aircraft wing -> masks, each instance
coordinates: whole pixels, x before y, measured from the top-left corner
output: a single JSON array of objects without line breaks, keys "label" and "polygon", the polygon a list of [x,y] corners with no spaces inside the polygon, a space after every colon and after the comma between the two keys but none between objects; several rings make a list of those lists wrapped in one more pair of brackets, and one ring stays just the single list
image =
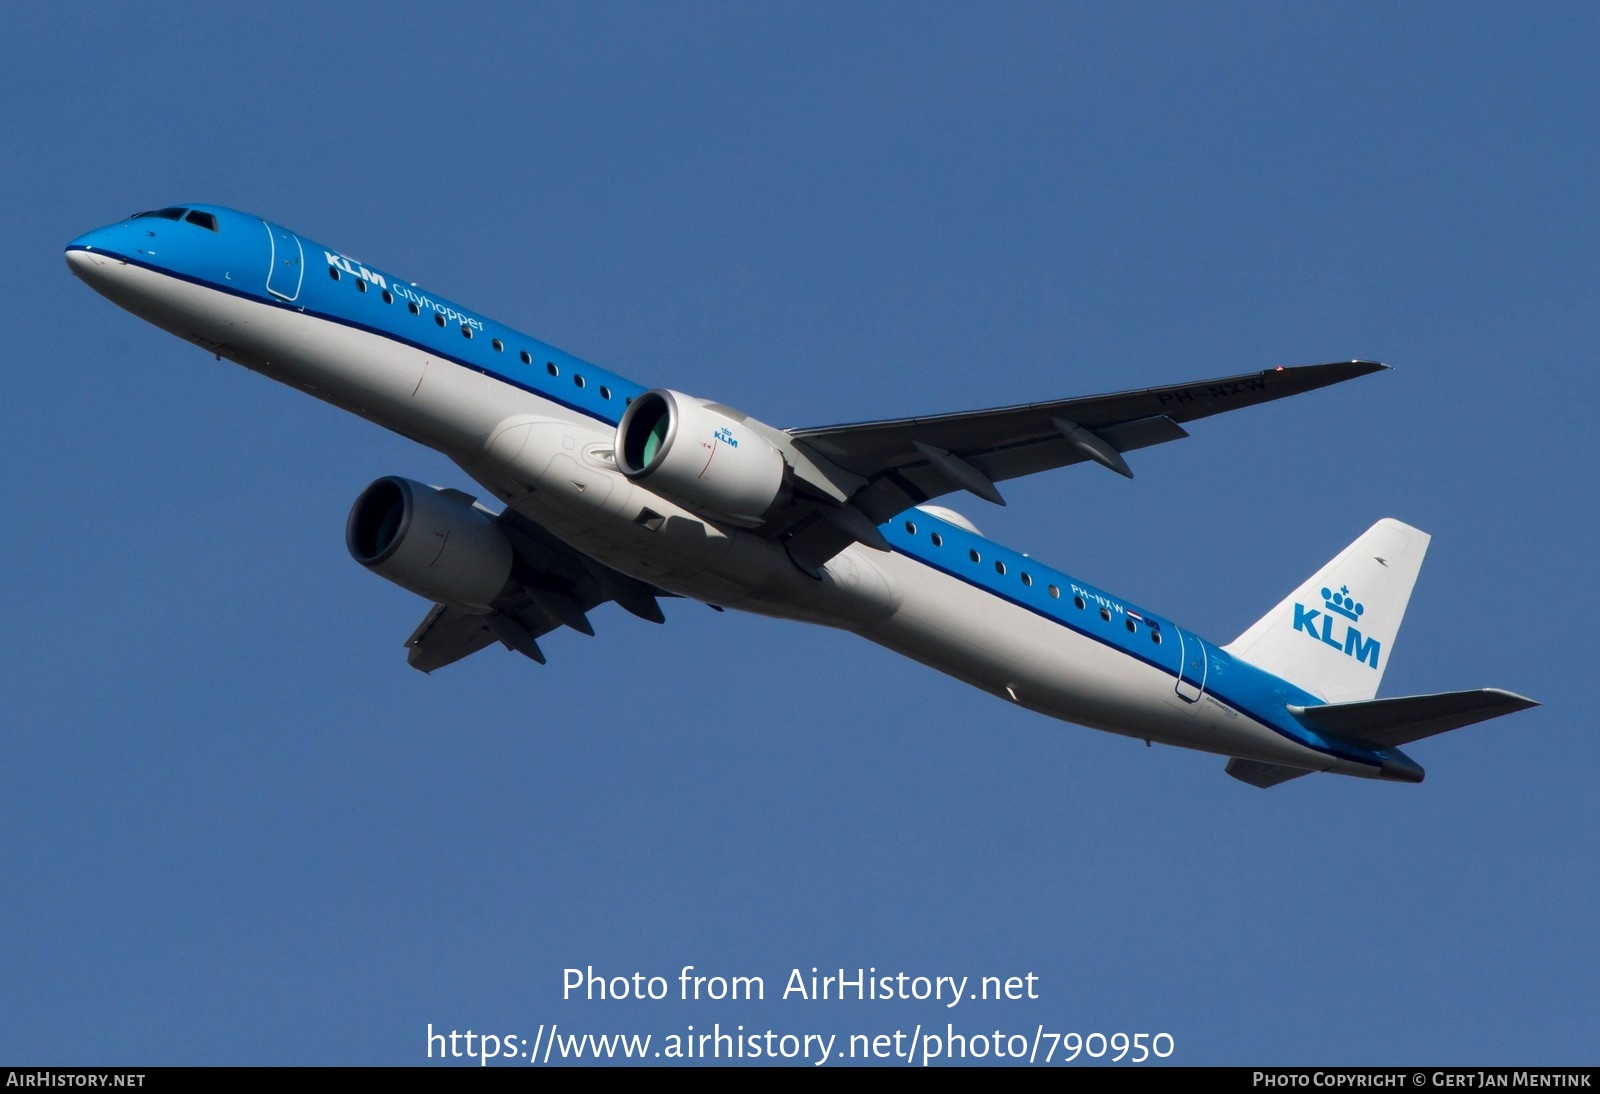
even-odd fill
[{"label": "aircraft wing", "polygon": [[480,650],[496,641],[486,622],[486,617],[441,604],[435,604],[422,622],[405,642],[408,664],[426,674],[452,663]]},{"label": "aircraft wing", "polygon": [[959,488],[1004,505],[995,482],[1091,459],[1131,478],[1121,453],[1188,436],[1181,423],[1313,390],[1388,368],[1376,362],[1353,361],[1328,364],[1290,367],[1171,386],[961,413],[786,431],[793,440],[869,483],[850,501],[879,522],[907,507]]},{"label": "aircraft wing", "polygon": [[428,674],[497,642],[542,664],[547,660],[536,640],[564,626],[588,635],[595,634],[586,614],[606,601],[614,601],[631,613],[656,623],[665,621],[656,598],[662,591],[612,569],[579,552],[510,508],[497,518],[515,550],[514,587],[495,602],[492,614],[475,614],[453,606],[436,604],[406,642],[408,665]]},{"label": "aircraft wing", "polygon": [[1005,504],[996,482],[1088,460],[1132,478],[1122,453],[1188,436],[1181,423],[1314,390],[1388,368],[1376,362],[1350,361],[1290,367],[1171,386],[944,415],[787,430],[774,441],[785,445],[801,470],[796,479],[811,490],[773,528],[798,566],[811,573],[853,540],[887,550],[877,526],[905,509],[953,491],[964,490],[997,504]]}]

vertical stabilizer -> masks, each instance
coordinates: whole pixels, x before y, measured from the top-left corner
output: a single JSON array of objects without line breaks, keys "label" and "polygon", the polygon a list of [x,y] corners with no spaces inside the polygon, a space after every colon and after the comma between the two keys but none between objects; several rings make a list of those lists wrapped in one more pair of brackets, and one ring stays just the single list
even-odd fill
[{"label": "vertical stabilizer", "polygon": [[1233,656],[1280,677],[1334,704],[1374,699],[1431,537],[1395,519],[1382,519],[1224,649]]}]

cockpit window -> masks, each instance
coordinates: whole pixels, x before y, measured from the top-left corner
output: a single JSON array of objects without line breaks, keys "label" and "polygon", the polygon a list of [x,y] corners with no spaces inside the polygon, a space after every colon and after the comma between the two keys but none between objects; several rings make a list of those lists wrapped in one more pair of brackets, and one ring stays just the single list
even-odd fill
[{"label": "cockpit window", "polygon": [[215,232],[219,230],[215,215],[197,210],[190,210],[184,218],[187,222]]},{"label": "cockpit window", "polygon": [[183,219],[186,209],[179,207],[169,207],[163,209],[138,213],[130,219],[157,218],[177,221]]}]

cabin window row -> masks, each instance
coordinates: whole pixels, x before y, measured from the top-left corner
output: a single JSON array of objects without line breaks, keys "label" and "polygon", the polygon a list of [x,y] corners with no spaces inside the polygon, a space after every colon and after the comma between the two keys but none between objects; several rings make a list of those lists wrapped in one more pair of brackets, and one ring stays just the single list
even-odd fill
[{"label": "cabin window row", "polygon": [[[474,328],[464,322],[459,328],[464,339],[471,340],[475,335]],[[353,281],[358,292],[365,293],[369,291],[368,281],[357,276]],[[535,358],[527,351],[522,349],[518,355],[522,365],[532,365]],[[494,352],[503,353],[507,347],[500,338],[491,338],[491,346]],[[552,377],[559,377],[561,373],[560,367],[554,362],[546,362],[546,371]],[[580,389],[587,388],[587,379],[581,374],[574,373],[572,377],[575,386]],[[611,400],[614,396],[610,386],[602,385],[598,389],[601,399]],[[434,320],[437,327],[444,328],[448,325],[443,313],[434,311]],[[329,277],[336,282],[342,279],[341,271],[337,267],[329,265]],[[421,309],[415,301],[408,301],[408,311],[414,316],[421,316]],[[394,303],[394,295],[385,288],[380,294],[384,304]]]},{"label": "cabin window row", "polygon": [[[1162,643],[1162,634],[1155,624],[1145,621],[1152,642],[1158,645]],[[1018,575],[1022,585],[1031,589],[1034,585],[1034,578],[1026,571],[1019,571]],[[997,575],[1004,576],[1009,572],[1004,560],[994,560],[993,566]],[[1072,601],[1075,608],[1081,611],[1087,608],[1086,599],[1081,595],[1073,595]],[[944,546],[943,536],[937,532],[931,532],[928,537],[935,548]],[[1137,633],[1139,627],[1135,617],[1125,617],[1125,627],[1131,633]],[[1051,599],[1061,599],[1061,590],[1056,584],[1048,584],[1046,588]],[[974,564],[982,564],[982,553],[973,547],[968,553],[970,561]],[[1102,605],[1098,610],[1102,622],[1112,621],[1112,612]],[[904,525],[906,532],[912,535],[918,534],[916,522],[907,520]]]}]

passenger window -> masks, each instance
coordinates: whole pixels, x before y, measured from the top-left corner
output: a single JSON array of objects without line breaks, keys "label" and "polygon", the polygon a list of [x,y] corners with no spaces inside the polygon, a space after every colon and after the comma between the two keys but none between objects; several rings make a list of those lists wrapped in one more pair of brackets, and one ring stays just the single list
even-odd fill
[{"label": "passenger window", "polygon": [[969,552],[970,561],[977,563],[981,561],[981,556],[977,549],[971,549]]},{"label": "passenger window", "polygon": [[472,328],[466,324],[462,324],[460,329],[463,337],[470,340],[474,336]]},{"label": "passenger window", "polygon": [[363,279],[358,278],[355,284],[358,292],[363,293],[368,292],[368,287],[367,282]]},{"label": "passenger window", "polygon": [[1059,587],[1051,583],[1048,587],[1049,595],[1053,598],[1060,598],[1060,592]]},{"label": "passenger window", "polygon": [[915,523],[911,521],[907,521],[904,526],[907,532],[914,535],[917,531]]},{"label": "passenger window", "polygon": [[394,299],[392,295],[388,290],[384,290],[381,295],[382,299],[385,304],[392,304]]},{"label": "passenger window", "polygon": [[941,547],[943,543],[942,535],[936,532],[931,534],[930,539],[934,547]]},{"label": "passenger window", "polygon": [[446,326],[446,321],[442,313],[435,312],[435,319],[436,325],[442,328]]},{"label": "passenger window", "polygon": [[1111,613],[1107,608],[1103,607],[1100,610],[1100,616],[1103,621],[1109,622],[1111,618]]},{"label": "passenger window", "polygon": [[1007,568],[1003,561],[995,561],[994,566],[997,573],[1003,576],[1007,573]]},{"label": "passenger window", "polygon": [[521,362],[525,365],[531,365],[532,361],[531,355],[526,351],[521,351],[519,355]]},{"label": "passenger window", "polygon": [[504,348],[504,343],[499,339],[497,338],[492,340],[491,344],[494,351],[497,352],[503,352]]},{"label": "passenger window", "polygon": [[332,280],[336,281],[340,280],[340,272],[338,268],[330,265],[328,268],[329,275]]},{"label": "passenger window", "polygon": [[598,390],[603,399],[610,400],[612,397],[612,393],[609,387],[603,386]]},{"label": "passenger window", "polygon": [[1073,599],[1074,604],[1077,609],[1082,610],[1086,607],[1086,603],[1083,597],[1075,595]]},{"label": "passenger window", "polygon": [[547,362],[547,371],[550,376],[557,377],[560,375],[560,369],[552,362]]},{"label": "passenger window", "polygon": [[1033,580],[1029,574],[1024,571],[1021,575],[1022,584],[1027,587],[1031,587],[1033,583]]},{"label": "passenger window", "polygon": [[1151,630],[1150,636],[1153,643],[1158,645],[1162,643],[1162,636],[1159,631]]},{"label": "passenger window", "polygon": [[408,308],[411,314],[414,316],[420,315],[420,310],[418,304],[414,302],[408,302]]},{"label": "passenger window", "polygon": [[1125,620],[1126,629],[1131,633],[1136,633],[1137,627],[1135,622],[1131,617]]},{"label": "passenger window", "polygon": [[581,389],[586,386],[586,381],[582,375],[574,374],[574,380],[575,386]]}]

